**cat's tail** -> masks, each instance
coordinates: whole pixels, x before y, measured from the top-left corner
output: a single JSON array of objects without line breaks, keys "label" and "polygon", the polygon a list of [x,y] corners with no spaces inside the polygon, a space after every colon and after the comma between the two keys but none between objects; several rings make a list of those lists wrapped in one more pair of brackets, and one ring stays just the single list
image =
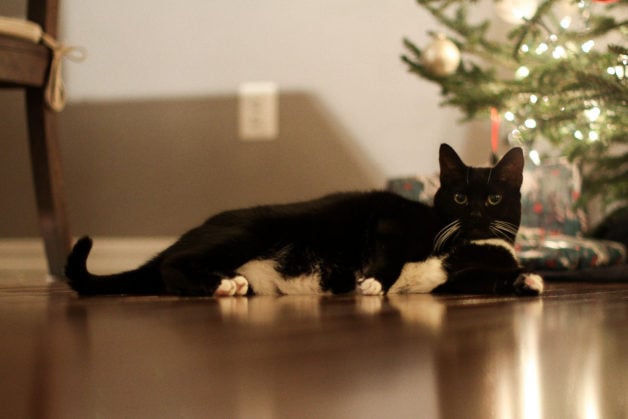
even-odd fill
[{"label": "cat's tail", "polygon": [[156,259],[136,269],[112,275],[94,275],[89,272],[86,265],[87,258],[92,247],[92,239],[88,237],[82,237],[75,244],[68,257],[65,269],[65,274],[72,289],[82,295],[132,294],[139,295],[149,295],[160,294],[163,288]]}]

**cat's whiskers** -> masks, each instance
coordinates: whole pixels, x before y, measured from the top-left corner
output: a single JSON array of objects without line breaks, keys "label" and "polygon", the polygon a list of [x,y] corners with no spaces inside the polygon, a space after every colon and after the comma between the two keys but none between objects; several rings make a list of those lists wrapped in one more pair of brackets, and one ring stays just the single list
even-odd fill
[{"label": "cat's whiskers", "polygon": [[434,251],[438,252],[442,249],[445,244],[451,237],[459,232],[461,224],[460,220],[455,220],[447,225],[442,229],[439,232],[436,236],[434,240]]},{"label": "cat's whiskers", "polygon": [[518,230],[518,226],[512,223],[505,221],[501,220],[497,220],[491,222],[489,226],[490,231],[496,235],[509,241],[513,241],[517,234]]},{"label": "cat's whiskers", "polygon": [[512,237],[507,234],[503,232],[499,229],[495,227],[491,226],[489,228],[492,233],[499,238],[502,238],[508,241],[512,241]]},{"label": "cat's whiskers", "polygon": [[515,224],[505,221],[501,220],[497,220],[492,222],[497,227],[504,231],[508,232],[514,236],[517,234],[519,227]]}]

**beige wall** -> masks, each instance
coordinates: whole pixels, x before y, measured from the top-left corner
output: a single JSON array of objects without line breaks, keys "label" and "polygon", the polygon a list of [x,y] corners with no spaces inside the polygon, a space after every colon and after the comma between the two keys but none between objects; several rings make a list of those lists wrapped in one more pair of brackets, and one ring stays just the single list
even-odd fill
[{"label": "beige wall", "polygon": [[[379,187],[391,176],[437,170],[437,145],[445,140],[458,148],[469,163],[481,164],[488,153],[487,124],[458,126],[459,113],[439,107],[438,88],[407,73],[399,59],[403,35],[427,44],[427,30],[438,27],[412,0],[329,0],[288,2],[279,0],[239,1],[191,0],[180,5],[167,1],[132,1],[88,2],[64,0],[61,17],[62,38],[86,46],[89,54],[86,63],[65,65],[70,103],[60,117],[61,138],[72,226],[75,234],[128,235],[171,235],[200,222],[212,212],[230,207],[308,198],[330,191]],[[37,234],[20,93],[0,91],[0,215],[0,236],[28,236]],[[239,142],[236,133],[236,90],[240,81],[273,80],[280,88],[280,135],[276,142],[253,144]],[[15,0],[0,4],[0,13],[16,15],[22,6]]]}]

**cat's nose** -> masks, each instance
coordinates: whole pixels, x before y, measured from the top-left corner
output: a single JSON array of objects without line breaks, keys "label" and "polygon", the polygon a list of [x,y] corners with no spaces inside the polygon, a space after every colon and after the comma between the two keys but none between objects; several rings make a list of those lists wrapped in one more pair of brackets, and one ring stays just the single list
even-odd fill
[{"label": "cat's nose", "polygon": [[482,212],[478,209],[473,209],[469,214],[471,218],[477,219],[482,218]]}]

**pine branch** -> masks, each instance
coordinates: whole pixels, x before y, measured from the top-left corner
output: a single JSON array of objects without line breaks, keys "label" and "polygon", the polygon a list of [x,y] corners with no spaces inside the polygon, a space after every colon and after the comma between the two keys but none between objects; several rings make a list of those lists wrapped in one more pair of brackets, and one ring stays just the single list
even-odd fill
[{"label": "pine branch", "polygon": [[543,0],[533,16],[516,27],[502,41],[488,36],[490,20],[470,23],[468,13],[469,1],[457,0],[417,0],[418,4],[432,14],[438,23],[446,27],[452,40],[462,52],[462,59],[455,73],[447,76],[436,76],[422,64],[422,50],[408,39],[404,39],[405,54],[401,57],[411,73],[439,84],[444,106],[455,106],[464,112],[465,120],[486,116],[490,107],[496,107],[502,112],[509,111],[520,142],[532,148],[538,137],[544,137],[563,155],[573,161],[586,163],[585,177],[587,190],[582,199],[598,196],[606,202],[625,200],[628,193],[627,155],[628,139],[624,128],[628,125],[628,74],[624,57],[628,57],[626,45],[610,44],[605,52],[587,47],[588,41],[619,33],[625,35],[628,31],[628,21],[618,8],[627,8],[628,0],[624,0],[592,9],[585,23],[586,29],[576,25],[569,29],[563,29],[555,13],[556,5],[562,0]]},{"label": "pine branch", "polygon": [[627,55],[628,57],[628,48],[615,44],[609,44],[608,47],[609,52],[618,55]]},{"label": "pine branch", "polygon": [[[417,0],[417,2],[424,7],[443,25],[457,34],[459,38],[464,39],[465,43],[454,38],[452,40],[463,53],[474,54],[483,59],[495,65],[503,66],[509,68],[517,68],[506,58],[510,55],[510,50],[499,43],[490,41],[487,37],[486,34],[490,26],[490,21],[484,20],[474,26],[467,21],[467,9],[469,3],[474,3],[477,1],[449,1],[427,0]],[[458,6],[452,13],[451,6]],[[453,18],[447,14],[454,14]]]},{"label": "pine branch", "polygon": [[518,62],[520,61],[521,48],[525,40],[529,37],[531,32],[537,35],[538,33],[538,27],[541,26],[541,20],[557,0],[546,0],[538,6],[534,16],[532,18],[525,20],[524,18],[524,23],[510,33],[508,37],[511,39],[516,39],[512,52],[514,60]]},{"label": "pine branch", "polygon": [[592,73],[588,72],[576,71],[574,75],[576,81],[565,86],[562,91],[565,93],[573,92],[578,94],[577,98],[571,100],[595,100],[622,105],[628,105],[628,84],[622,83],[617,79],[612,79],[606,76],[602,76],[598,73]]}]

